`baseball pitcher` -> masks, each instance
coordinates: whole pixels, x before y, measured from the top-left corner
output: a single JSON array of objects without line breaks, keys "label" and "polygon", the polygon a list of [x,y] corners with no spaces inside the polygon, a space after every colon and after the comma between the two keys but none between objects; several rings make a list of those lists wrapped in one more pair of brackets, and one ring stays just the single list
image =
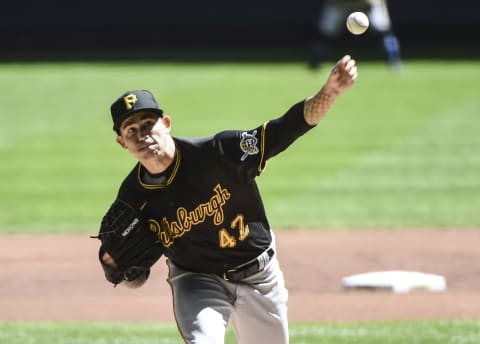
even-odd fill
[{"label": "baseball pitcher", "polygon": [[239,344],[288,343],[287,301],[288,295],[277,257],[274,234],[271,229],[255,179],[263,170],[267,161],[287,148],[298,138],[316,126],[339,96],[352,86],[357,76],[356,62],[347,54],[336,64],[322,88],[315,94],[295,104],[280,117],[268,121],[250,130],[228,130],[203,138],[179,138],[171,135],[172,118],[165,114],[149,91],[137,90],[124,93],[110,106],[117,143],[135,157],[138,161],[121,185],[116,198],[103,218],[97,238],[101,241],[99,259],[107,280],[116,285],[138,288],[148,280],[151,267],[163,255],[169,268],[168,281],[172,289],[174,313],[180,334],[186,343],[223,343],[227,324],[231,322]]}]

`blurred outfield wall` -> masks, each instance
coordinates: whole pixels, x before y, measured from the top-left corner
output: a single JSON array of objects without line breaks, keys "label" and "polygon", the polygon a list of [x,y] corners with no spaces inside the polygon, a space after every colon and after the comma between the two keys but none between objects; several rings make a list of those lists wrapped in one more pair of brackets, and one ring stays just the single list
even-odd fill
[{"label": "blurred outfield wall", "polygon": [[[113,52],[126,53],[143,50],[151,52],[162,52],[172,49],[225,48],[260,47],[307,47],[314,31],[314,26],[322,1],[306,0],[255,0],[247,0],[236,2],[213,0],[204,2],[191,0],[181,1],[141,0],[137,1],[115,0],[90,0],[74,1],[50,0],[40,1],[26,0],[3,2],[0,14],[0,51],[4,57],[11,53],[27,56],[33,52],[53,53],[58,52]],[[436,49],[438,54],[446,53],[477,57],[480,43],[478,31],[473,25],[478,21],[477,14],[480,9],[480,2],[473,0],[458,0],[454,2],[443,0],[391,0],[389,4],[395,31],[401,40],[403,46],[441,47],[447,44],[462,46],[464,49]]]}]

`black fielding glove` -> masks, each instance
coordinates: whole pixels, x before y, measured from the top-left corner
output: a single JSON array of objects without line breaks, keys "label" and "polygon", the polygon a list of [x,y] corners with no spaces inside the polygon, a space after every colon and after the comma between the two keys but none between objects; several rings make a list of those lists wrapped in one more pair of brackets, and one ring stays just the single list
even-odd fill
[{"label": "black fielding glove", "polygon": [[[148,278],[150,273],[150,267],[163,255],[164,249],[162,243],[158,239],[155,233],[149,230],[141,218],[138,211],[126,203],[117,198],[103,218],[98,236],[94,236],[91,238],[98,238],[101,242],[101,246],[99,252],[99,258],[107,280],[115,285],[125,282],[126,287],[137,288],[144,284]],[[103,258],[106,252],[113,260],[113,262],[106,263]]]}]

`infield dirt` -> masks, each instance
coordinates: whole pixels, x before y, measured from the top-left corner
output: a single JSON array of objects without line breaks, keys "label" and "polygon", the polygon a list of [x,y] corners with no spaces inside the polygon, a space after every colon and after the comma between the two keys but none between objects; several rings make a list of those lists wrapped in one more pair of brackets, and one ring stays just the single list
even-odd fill
[{"label": "infield dirt", "polygon": [[[322,231],[304,230],[276,231],[278,255],[289,292],[289,321],[343,321],[421,319],[449,319],[480,318],[480,230],[437,230],[359,231]],[[0,287],[0,321],[46,320],[89,321],[174,322],[170,290],[166,280],[166,268],[164,257],[154,267],[149,282],[140,289],[132,290],[121,287],[114,288],[105,280],[97,259],[98,241],[83,235],[0,235],[0,264],[2,275]],[[341,279],[346,276],[359,273],[385,270],[408,270],[443,275],[447,281],[447,290],[440,292],[418,291],[398,295],[388,291],[347,291],[342,288]]]}]

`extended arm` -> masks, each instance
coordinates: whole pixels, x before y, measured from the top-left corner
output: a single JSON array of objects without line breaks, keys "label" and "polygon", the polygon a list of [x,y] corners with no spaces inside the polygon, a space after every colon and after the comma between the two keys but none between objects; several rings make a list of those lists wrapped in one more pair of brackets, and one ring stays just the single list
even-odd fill
[{"label": "extended arm", "polygon": [[332,70],[324,86],[314,95],[306,98],[304,108],[304,117],[306,122],[310,125],[316,125],[326,114],[339,96],[349,88],[352,86],[357,76],[357,69],[355,60],[348,55],[346,55],[341,59],[340,59]]}]

